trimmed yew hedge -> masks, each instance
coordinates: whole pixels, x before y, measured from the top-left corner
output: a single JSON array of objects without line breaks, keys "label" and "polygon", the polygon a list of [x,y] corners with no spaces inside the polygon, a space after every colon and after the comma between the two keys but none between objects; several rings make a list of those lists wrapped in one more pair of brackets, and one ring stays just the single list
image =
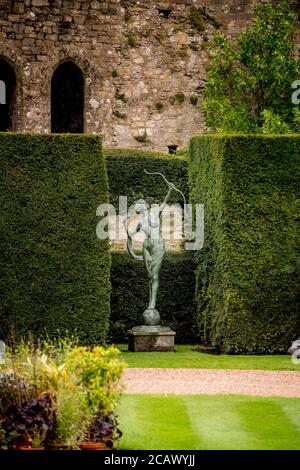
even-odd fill
[{"label": "trimmed yew hedge", "polygon": [[[188,163],[186,159],[182,157],[150,151],[145,151],[137,149],[105,149],[104,153],[107,160],[107,167],[109,180],[110,198],[110,202],[118,207],[118,196],[123,195],[127,196],[129,205],[141,198],[145,199],[149,203],[155,203],[163,200],[168,190],[168,188],[162,177],[155,175],[149,176],[143,170],[161,172],[172,182],[187,196],[189,191],[188,180]],[[170,203],[181,202],[180,195],[174,191],[170,199]]]},{"label": "trimmed yew hedge", "polygon": [[299,227],[300,200],[299,195],[300,165],[300,136],[220,136],[192,137],[190,149],[190,186],[193,203],[205,203],[205,237],[204,248],[196,256],[197,267],[196,294],[198,331],[203,341],[210,341],[227,353],[285,353],[293,338],[299,336],[300,328],[299,290],[300,271],[299,242],[300,238]]},{"label": "trimmed yew hedge", "polygon": [[[176,342],[186,344],[196,343],[197,339],[195,328],[195,307],[194,298],[195,284],[194,263],[189,253],[169,253],[165,255],[161,271],[157,304],[157,308],[161,315],[162,324],[173,328],[176,332]],[[143,324],[142,315],[148,304],[148,284],[146,270],[143,262],[132,259],[127,252],[114,252],[112,256],[111,283],[112,281],[110,339],[115,342],[125,341],[127,337],[127,329]]]},{"label": "trimmed yew hedge", "polygon": [[16,334],[26,336],[30,330],[36,335],[43,335],[47,332],[50,337],[59,334],[77,332],[81,342],[90,344],[105,341],[109,323],[110,259],[107,241],[99,241],[96,236],[96,209],[100,203],[108,202],[107,175],[99,138],[94,136],[10,134],[0,134],[0,203],[1,207],[0,228],[0,336],[6,338],[12,328]]}]

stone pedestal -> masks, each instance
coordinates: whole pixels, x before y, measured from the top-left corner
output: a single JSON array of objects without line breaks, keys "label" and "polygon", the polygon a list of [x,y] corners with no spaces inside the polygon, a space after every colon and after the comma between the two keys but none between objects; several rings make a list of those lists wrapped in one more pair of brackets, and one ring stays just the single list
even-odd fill
[{"label": "stone pedestal", "polygon": [[128,331],[129,339],[129,351],[134,352],[174,352],[174,347],[175,337],[176,333],[169,328],[159,327],[146,327],[138,327]]}]

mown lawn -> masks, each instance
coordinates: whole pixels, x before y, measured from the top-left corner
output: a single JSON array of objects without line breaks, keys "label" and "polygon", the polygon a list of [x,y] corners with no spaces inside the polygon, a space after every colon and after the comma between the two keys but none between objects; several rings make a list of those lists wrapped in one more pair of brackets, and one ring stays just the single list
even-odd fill
[{"label": "mown lawn", "polygon": [[194,396],[154,395],[123,395],[118,409],[120,426],[124,434],[119,444],[120,449],[169,450],[238,449],[300,449],[300,399],[288,398],[271,398],[240,396],[216,396],[198,395]]},{"label": "mown lawn", "polygon": [[120,345],[119,346],[122,353],[121,357],[125,360],[129,367],[162,368],[192,368],[215,369],[241,369],[248,370],[252,369],[257,370],[300,370],[300,360],[298,364],[293,364],[292,360],[290,355],[261,356],[221,355],[213,355],[200,353],[193,350],[195,346],[176,346],[176,353],[161,353],[157,352],[145,353],[133,353],[127,352],[127,345]]}]

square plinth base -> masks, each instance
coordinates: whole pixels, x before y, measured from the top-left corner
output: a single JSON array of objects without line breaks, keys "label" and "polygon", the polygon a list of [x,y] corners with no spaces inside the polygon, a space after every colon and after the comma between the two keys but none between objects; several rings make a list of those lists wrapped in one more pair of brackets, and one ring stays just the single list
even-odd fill
[{"label": "square plinth base", "polygon": [[146,332],[129,330],[128,333],[129,339],[129,343],[128,347],[129,351],[134,352],[151,352],[155,351],[162,352],[174,352],[174,347],[175,337],[176,333],[174,331],[156,332]]}]

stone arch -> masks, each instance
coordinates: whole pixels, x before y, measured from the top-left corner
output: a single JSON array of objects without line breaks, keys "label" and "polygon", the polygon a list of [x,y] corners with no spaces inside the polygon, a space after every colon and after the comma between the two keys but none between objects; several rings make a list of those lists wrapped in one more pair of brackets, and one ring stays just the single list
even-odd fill
[{"label": "stone arch", "polygon": [[0,56],[0,132],[13,131],[17,131],[17,75],[13,66],[4,56]]},{"label": "stone arch", "polygon": [[84,74],[81,68],[70,59],[67,59],[59,63],[52,76],[51,85],[51,132],[60,133],[84,133],[84,121],[85,81]]}]

